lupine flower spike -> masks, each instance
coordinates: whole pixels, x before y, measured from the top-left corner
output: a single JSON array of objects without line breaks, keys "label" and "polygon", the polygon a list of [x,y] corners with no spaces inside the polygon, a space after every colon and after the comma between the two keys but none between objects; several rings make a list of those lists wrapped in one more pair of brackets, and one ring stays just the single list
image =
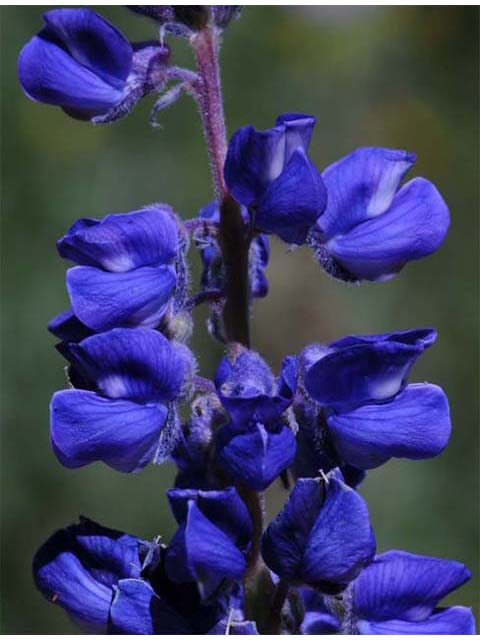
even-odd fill
[{"label": "lupine flower spike", "polygon": [[[441,602],[472,577],[461,562],[395,550],[379,554],[367,503],[359,491],[364,476],[395,457],[415,461],[436,457],[447,446],[452,428],[448,399],[442,388],[430,382],[408,382],[413,366],[438,337],[434,328],[419,328],[345,337],[307,345],[283,359],[277,371],[250,346],[249,320],[259,299],[267,296],[271,235],[291,246],[308,246],[327,273],[346,282],[390,280],[409,262],[429,255],[441,247],[451,222],[447,205],[432,181],[418,177],[401,184],[416,159],[412,152],[373,147],[360,148],[321,172],[312,161],[316,116],[299,112],[279,114],[272,128],[260,131],[252,125],[240,127],[227,142],[218,57],[221,41],[240,15],[240,6],[135,6],[128,15],[158,29],[158,39],[135,44],[91,9],[55,9],[44,13],[44,28],[23,47],[18,60],[19,82],[29,99],[58,107],[70,116],[96,125],[128,116],[141,99],[156,93],[152,118],[187,92],[198,104],[215,186],[209,203],[188,221],[168,204],[139,205],[134,211],[78,219],[57,242],[58,254],[71,263],[65,275],[70,306],[51,320],[48,329],[58,340],[56,347],[67,363],[66,388],[55,391],[50,404],[50,442],[57,460],[69,470],[100,462],[125,475],[167,461],[176,467],[174,486],[166,494],[177,527],[170,541],[157,537],[151,542],[85,519],[57,531],[41,545],[32,563],[37,589],[86,633],[162,635],[475,634],[471,609]],[[208,304],[208,331],[225,348],[212,379],[204,377],[188,344],[193,329],[195,307]],[[168,38],[181,37],[193,48],[195,69],[176,67]],[[285,503],[267,523],[265,504],[272,487]],[[191,248],[199,251],[201,270],[198,287],[187,266]],[[140,497],[155,514],[158,495]]]}]

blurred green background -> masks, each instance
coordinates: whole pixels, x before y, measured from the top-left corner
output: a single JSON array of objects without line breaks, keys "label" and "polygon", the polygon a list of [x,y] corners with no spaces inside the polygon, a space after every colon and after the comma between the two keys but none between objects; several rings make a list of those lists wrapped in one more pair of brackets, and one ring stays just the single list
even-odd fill
[{"label": "blurred green background", "polygon": [[[310,154],[320,169],[361,144],[406,148],[419,154],[413,175],[423,175],[436,182],[450,207],[453,225],[444,247],[435,255],[407,267],[397,279],[384,284],[347,287],[326,277],[305,249],[289,254],[275,241],[268,274],[272,290],[268,298],[255,304],[253,344],[275,368],[285,354],[299,351],[308,341],[327,341],[353,332],[378,332],[431,324],[439,328],[439,342],[417,365],[412,378],[442,384],[450,398],[454,430],[450,445],[440,458],[425,462],[393,461],[371,473],[361,490],[368,500],[380,550],[395,548],[458,559],[469,565],[476,577],[449,600],[477,607],[479,570],[478,300],[478,9],[461,7],[249,7],[227,33],[222,53],[224,92],[229,132],[249,122],[261,128],[271,126],[278,112],[293,110],[315,113],[319,118]],[[76,631],[63,613],[45,602],[33,587],[30,568],[33,551],[56,529],[85,514],[103,523],[150,539],[160,532],[168,541],[174,526],[163,495],[173,476],[171,467],[149,468],[135,476],[121,475],[99,464],[70,472],[62,468],[50,450],[48,435],[48,402],[53,391],[65,386],[63,364],[45,327],[50,317],[67,307],[63,263],[56,254],[55,241],[77,217],[127,211],[154,201],[168,201],[186,218],[213,197],[206,154],[195,106],[187,96],[159,117],[164,128],[152,130],[148,123],[149,99],[122,123],[97,128],[70,119],[58,109],[30,102],[22,94],[16,78],[16,60],[21,46],[41,27],[42,6],[1,8],[3,337],[2,506],[2,629],[4,633],[67,633]],[[98,12],[117,24],[131,39],[155,38],[155,25],[119,7],[101,7]],[[205,334],[205,313],[199,312],[193,342],[204,375],[211,374],[221,352]],[[179,65],[191,64],[190,52],[184,42],[171,42]],[[271,491],[271,512],[280,507],[281,489]],[[198,260],[194,256],[194,281],[198,274]]]}]

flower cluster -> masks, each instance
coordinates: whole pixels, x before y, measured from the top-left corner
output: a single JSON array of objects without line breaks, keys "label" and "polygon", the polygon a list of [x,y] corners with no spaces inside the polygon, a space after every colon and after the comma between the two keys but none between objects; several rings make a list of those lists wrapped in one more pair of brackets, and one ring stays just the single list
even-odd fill
[{"label": "flower cluster", "polygon": [[[416,156],[405,151],[376,148],[359,149],[320,172],[307,155],[316,118],[299,112],[280,115],[272,129],[260,132],[251,126],[240,128],[226,146],[218,69],[218,47],[224,30],[239,14],[239,6],[163,6],[131,6],[133,12],[152,18],[160,28],[160,41],[136,46],[90,9],[57,9],[44,14],[45,28],[24,47],[19,58],[20,82],[29,98],[59,106],[73,117],[104,123],[129,113],[138,100],[153,92],[161,93],[154,112],[172,103],[185,89],[198,101],[215,179],[216,198],[193,218],[183,222],[169,205],[154,204],[132,212],[78,220],[56,244],[61,257],[74,263],[65,276],[72,308],[53,319],[48,328],[60,341],[57,348],[67,361],[70,388],[56,392],[51,401],[50,442],[59,461],[70,469],[99,461],[127,474],[167,460],[176,466],[175,487],[166,492],[177,529],[169,544],[146,541],[85,519],[55,533],[36,553],[33,569],[37,588],[88,632],[120,634],[449,634],[474,634],[472,611],[462,606],[437,607],[441,600],[471,577],[462,563],[393,550],[378,555],[368,507],[358,488],[366,473],[394,458],[421,459],[436,457],[448,444],[451,428],[448,400],[442,388],[428,382],[408,384],[410,369],[437,337],[435,329],[419,328],[380,334],[346,336],[328,344],[314,344],[284,358],[278,376],[249,344],[234,337],[231,322],[247,322],[254,300],[268,293],[269,234],[291,245],[308,245],[327,273],[344,281],[384,281],[396,275],[407,262],[429,255],[441,246],[449,226],[449,210],[433,183],[419,177],[400,185]],[[212,381],[197,374],[196,359],[187,346],[196,304],[210,304],[209,331],[227,345]],[[186,38],[194,49],[197,70],[175,68],[163,39],[166,34]],[[265,524],[264,491],[277,481],[289,493],[279,514]],[[203,269],[198,290],[192,297],[186,254],[191,245],[199,250]],[[233,218],[239,233],[226,235]]]}]

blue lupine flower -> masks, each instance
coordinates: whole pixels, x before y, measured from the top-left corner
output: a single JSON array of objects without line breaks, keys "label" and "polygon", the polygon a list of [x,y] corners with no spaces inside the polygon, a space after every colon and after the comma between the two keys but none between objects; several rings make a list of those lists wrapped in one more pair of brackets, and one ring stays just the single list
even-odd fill
[{"label": "blue lupine flower", "polygon": [[[207,234],[203,234],[201,238],[197,238],[203,265],[203,270],[201,278],[201,285],[204,290],[217,289],[223,290],[224,284],[224,278],[221,254],[217,239]],[[256,297],[265,297],[268,292],[268,282],[265,275],[265,270],[268,265],[270,254],[268,235],[260,234],[255,237],[250,246],[249,257],[249,281],[251,296]],[[219,223],[220,214],[217,202],[214,201],[199,211],[199,218]],[[241,210],[245,223],[248,224],[248,210],[242,206]]]},{"label": "blue lupine flower", "polygon": [[51,402],[51,442],[58,459],[67,467],[75,468],[100,460],[119,471],[128,472],[139,470],[154,459],[158,459],[160,450],[173,446],[174,442],[164,442],[164,438],[174,438],[166,428],[168,405],[180,395],[194,367],[193,356],[185,346],[169,342],[160,332],[147,329],[115,329],[108,332],[92,336],[77,344],[69,343],[66,353],[72,365],[89,384],[88,389],[95,390],[72,389],[55,392]]},{"label": "blue lupine flower", "polygon": [[[169,309],[177,282],[175,264],[178,248],[178,229],[174,212],[166,205],[153,205],[135,212],[109,215],[102,220],[87,218],[78,220],[57,243],[59,255],[80,265],[67,270],[67,285],[74,317],[61,315],[52,321],[49,329],[58,336],[61,330],[65,334],[65,323],[68,319],[67,329],[78,335],[79,323],[96,332],[124,326],[156,327]],[[63,340],[69,337],[63,334]]]},{"label": "blue lupine flower", "polygon": [[102,633],[107,631],[110,606],[116,584],[123,579],[140,577],[141,567],[139,552],[140,541],[135,537],[103,527],[83,517],[79,523],[58,531],[40,548],[34,558],[33,569],[36,585],[47,599],[62,607],[77,623],[90,632]]},{"label": "blue lupine flower", "polygon": [[425,178],[414,178],[399,189],[401,180],[414,163],[416,158],[415,154],[404,151],[372,147],[359,149],[331,165],[322,174],[328,195],[328,203],[311,236],[311,244],[315,248],[318,260],[331,275],[346,280],[366,280],[377,281],[388,280],[398,273],[407,262],[427,256],[437,250],[444,241],[450,221],[448,208],[435,186]]},{"label": "blue lupine flower", "polygon": [[223,405],[230,415],[231,421],[218,431],[216,441],[218,461],[232,480],[258,491],[263,490],[286,469],[293,463],[296,447],[295,437],[291,429],[281,417],[293,400],[296,388],[297,365],[295,358],[285,358],[280,377],[276,380],[269,368],[259,355],[251,351],[243,351],[232,362],[227,358],[223,358],[216,372],[215,381],[218,395]]},{"label": "blue lupine flower", "polygon": [[475,625],[472,613],[469,608],[458,606],[443,608],[438,606],[439,601],[470,579],[471,574],[463,564],[454,561],[417,555],[401,551],[389,551],[376,557],[373,563],[362,572],[353,585],[353,610],[357,625],[357,633],[366,634],[395,634],[408,635],[417,634],[466,635],[475,634]]},{"label": "blue lupine flower", "polygon": [[251,126],[241,128],[233,135],[228,148],[224,171],[227,187],[236,200],[248,208],[256,228],[267,233],[274,233],[287,242],[295,244],[305,244],[309,230],[326,208],[327,196],[325,186],[319,173],[307,156],[307,152],[315,122],[315,117],[303,114],[287,113],[278,117],[274,128],[259,132]]},{"label": "blue lupine flower", "polygon": [[33,100],[59,106],[72,117],[84,120],[98,119],[108,121],[127,114],[139,99],[155,88],[160,88],[165,82],[169,50],[165,47],[149,43],[133,45],[116,28],[90,9],[68,8],[48,11],[43,16],[45,27],[23,47],[19,57],[18,68],[20,82],[26,95]]},{"label": "blue lupine flower", "polygon": [[167,495],[174,515],[178,523],[179,527],[166,553],[165,566],[168,577],[175,582],[196,582],[202,599],[207,600],[216,595],[223,582],[228,579],[241,579],[246,569],[246,554],[250,546],[252,530],[252,525],[248,510],[234,488],[230,487],[222,491],[204,491],[177,489],[168,490]]},{"label": "blue lupine flower", "polygon": [[360,469],[376,468],[392,457],[423,459],[438,455],[447,445],[451,430],[448,401],[441,387],[426,383],[406,385],[408,374],[415,361],[435,340],[436,332],[432,329],[416,329],[396,333],[365,336],[350,336],[334,342],[322,349],[315,347],[304,352],[304,362],[314,360],[313,364],[307,362],[304,382],[307,392],[324,410],[328,439],[343,462]]},{"label": "blue lupine flower", "polygon": [[311,478],[297,480],[284,508],[268,527],[262,538],[262,555],[268,567],[280,577],[293,583],[310,585],[328,593],[340,591],[359,574],[361,570],[371,562],[375,553],[375,540],[370,524],[367,507],[362,497],[344,483],[340,472],[336,470],[328,475],[326,482]]},{"label": "blue lupine flower", "polygon": [[303,635],[328,635],[335,634],[340,631],[341,626],[341,622],[337,615],[331,612],[327,606],[323,594],[312,588],[303,586],[298,589],[301,596],[304,609],[304,616],[301,624],[300,631]]}]

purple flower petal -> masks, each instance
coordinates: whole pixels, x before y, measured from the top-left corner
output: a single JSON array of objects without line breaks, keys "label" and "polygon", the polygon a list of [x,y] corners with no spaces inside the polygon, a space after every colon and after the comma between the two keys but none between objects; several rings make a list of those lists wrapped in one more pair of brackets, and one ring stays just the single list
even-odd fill
[{"label": "purple flower petal", "polygon": [[188,506],[191,501],[195,502],[204,515],[231,539],[240,549],[245,550],[249,548],[252,529],[252,525],[249,513],[243,501],[233,486],[220,491],[207,491],[187,489],[172,489],[167,491],[167,496],[173,513],[178,524],[184,524],[188,516]]},{"label": "purple flower petal", "polygon": [[103,113],[120,103],[124,96],[125,82],[131,66],[133,52],[130,43],[111,25],[89,9],[56,9],[43,14],[46,26],[39,35],[34,37],[25,45],[20,54],[18,64],[19,77],[22,87],[27,95],[34,100],[82,111],[85,117]]},{"label": "purple flower petal", "polygon": [[35,582],[38,588],[46,598],[60,606],[89,632],[106,632],[113,585],[121,578],[139,577],[140,565],[138,553],[139,539],[111,529],[106,528],[86,519],[82,519],[80,523],[58,531],[37,551],[33,563],[33,570]]},{"label": "purple flower petal", "polygon": [[241,579],[247,565],[243,554],[235,545],[229,536],[211,522],[200,510],[193,499],[188,504],[187,517],[185,523],[181,525],[171,542],[166,555],[165,564],[167,574],[171,580],[181,582],[196,581],[203,599],[209,598],[225,578]]},{"label": "purple flower petal", "polygon": [[394,276],[409,261],[424,257],[436,251],[443,242],[449,227],[450,219],[448,208],[438,191],[432,183],[422,178],[416,178],[405,185],[397,194],[388,210],[381,215],[370,218],[343,234],[334,236],[326,245],[327,249],[335,258],[343,268],[360,280],[385,280]]},{"label": "purple flower petal", "polygon": [[373,147],[360,148],[331,165],[322,174],[328,194],[328,205],[318,224],[325,238],[347,232],[360,222],[383,213],[390,207],[399,185],[406,172],[412,167],[416,159],[415,154],[406,151]]},{"label": "purple flower petal", "polygon": [[94,267],[80,266],[68,269],[66,278],[68,291],[74,313],[85,325],[98,332],[122,326],[135,326],[156,327],[168,308],[176,283],[175,267],[171,266],[149,267],[142,267],[123,273],[110,273]]},{"label": "purple flower petal", "polygon": [[165,205],[149,207],[125,214],[115,214],[106,216],[103,220],[87,219],[78,220],[57,243],[59,254],[64,258],[82,265],[98,267],[110,272],[123,272],[145,266],[159,266],[173,261],[177,253],[178,233],[172,210]]},{"label": "purple flower petal", "polygon": [[169,342],[160,332],[149,329],[115,329],[108,332],[92,336],[77,344],[68,345],[71,362],[80,368],[86,377],[95,382],[100,392],[113,399],[127,399],[143,402],[167,402],[175,399],[181,392],[187,376],[191,375],[194,364],[192,353],[183,345]]},{"label": "purple flower petal", "polygon": [[343,461],[362,469],[369,469],[377,467],[392,457],[415,459],[424,459],[436,456],[447,446],[451,430],[448,401],[441,387],[429,384],[414,384],[408,386],[390,402],[385,404],[367,404],[349,412],[338,415],[333,414],[328,417],[328,424],[333,443],[338,454]]},{"label": "purple flower petal", "polygon": [[300,147],[294,150],[282,173],[273,181],[259,203],[255,213],[255,225],[263,231],[276,234],[286,242],[296,244],[303,244],[306,240],[309,230],[315,223],[325,207],[327,199],[327,193],[321,175],[307,157],[304,150]]},{"label": "purple flower petal", "polygon": [[97,461],[101,461],[120,472],[130,472],[140,470],[154,458],[158,446],[160,434],[165,423],[167,415],[166,406],[159,404],[140,404],[125,400],[112,400],[88,391],[70,389],[54,393],[51,404],[51,440],[56,456],[64,466],[71,468],[79,467]]},{"label": "purple flower petal", "polygon": [[472,612],[470,608],[459,606],[452,607],[438,610],[426,620],[418,622],[413,622],[402,620],[389,620],[377,622],[360,620],[358,624],[359,631],[363,635],[468,635],[475,635],[475,620]]},{"label": "purple flower petal", "polygon": [[383,621],[397,618],[413,622],[426,620],[441,599],[470,579],[471,575],[467,568],[459,562],[418,555],[402,551],[389,551],[376,557],[374,562],[361,573],[354,586],[355,609],[359,617],[373,621]]},{"label": "purple flower petal", "polygon": [[225,180],[230,192],[239,203],[249,206],[259,200],[271,182],[277,178],[283,170],[285,154],[285,127],[281,126],[260,132],[250,125],[239,129],[232,137],[230,141],[224,168]]},{"label": "purple flower petal", "polygon": [[330,352],[314,364],[310,366],[305,375],[305,385],[309,394],[320,404],[343,412],[367,402],[384,401],[394,397],[405,385],[410,369],[422,351],[424,346],[383,341],[376,343],[353,344],[337,351]]},{"label": "purple flower petal", "polygon": [[326,582],[343,584],[352,581],[372,560],[376,550],[375,539],[370,524],[367,505],[360,495],[335,477],[330,477],[326,490],[325,501],[311,531],[304,553],[301,572],[304,581],[311,584]]},{"label": "purple flower petal", "polygon": [[291,580],[301,580],[301,567],[303,556],[311,530],[322,507],[324,499],[323,486],[315,479],[299,479],[296,483],[283,509],[266,529],[262,539],[262,555],[268,567],[278,575]]},{"label": "purple flower petal", "polygon": [[70,9],[66,8],[48,11],[43,16],[48,34],[62,43],[76,61],[94,72],[108,83],[122,85],[129,75],[132,58],[132,48],[130,43],[120,31],[92,10],[81,8]]},{"label": "purple flower petal", "polygon": [[234,482],[248,487],[257,491],[263,491],[286,469],[293,464],[296,448],[295,436],[287,426],[282,426],[278,432],[268,430],[261,424],[256,424],[245,432],[239,432],[231,425],[224,426],[218,435],[218,459],[220,464]]}]

